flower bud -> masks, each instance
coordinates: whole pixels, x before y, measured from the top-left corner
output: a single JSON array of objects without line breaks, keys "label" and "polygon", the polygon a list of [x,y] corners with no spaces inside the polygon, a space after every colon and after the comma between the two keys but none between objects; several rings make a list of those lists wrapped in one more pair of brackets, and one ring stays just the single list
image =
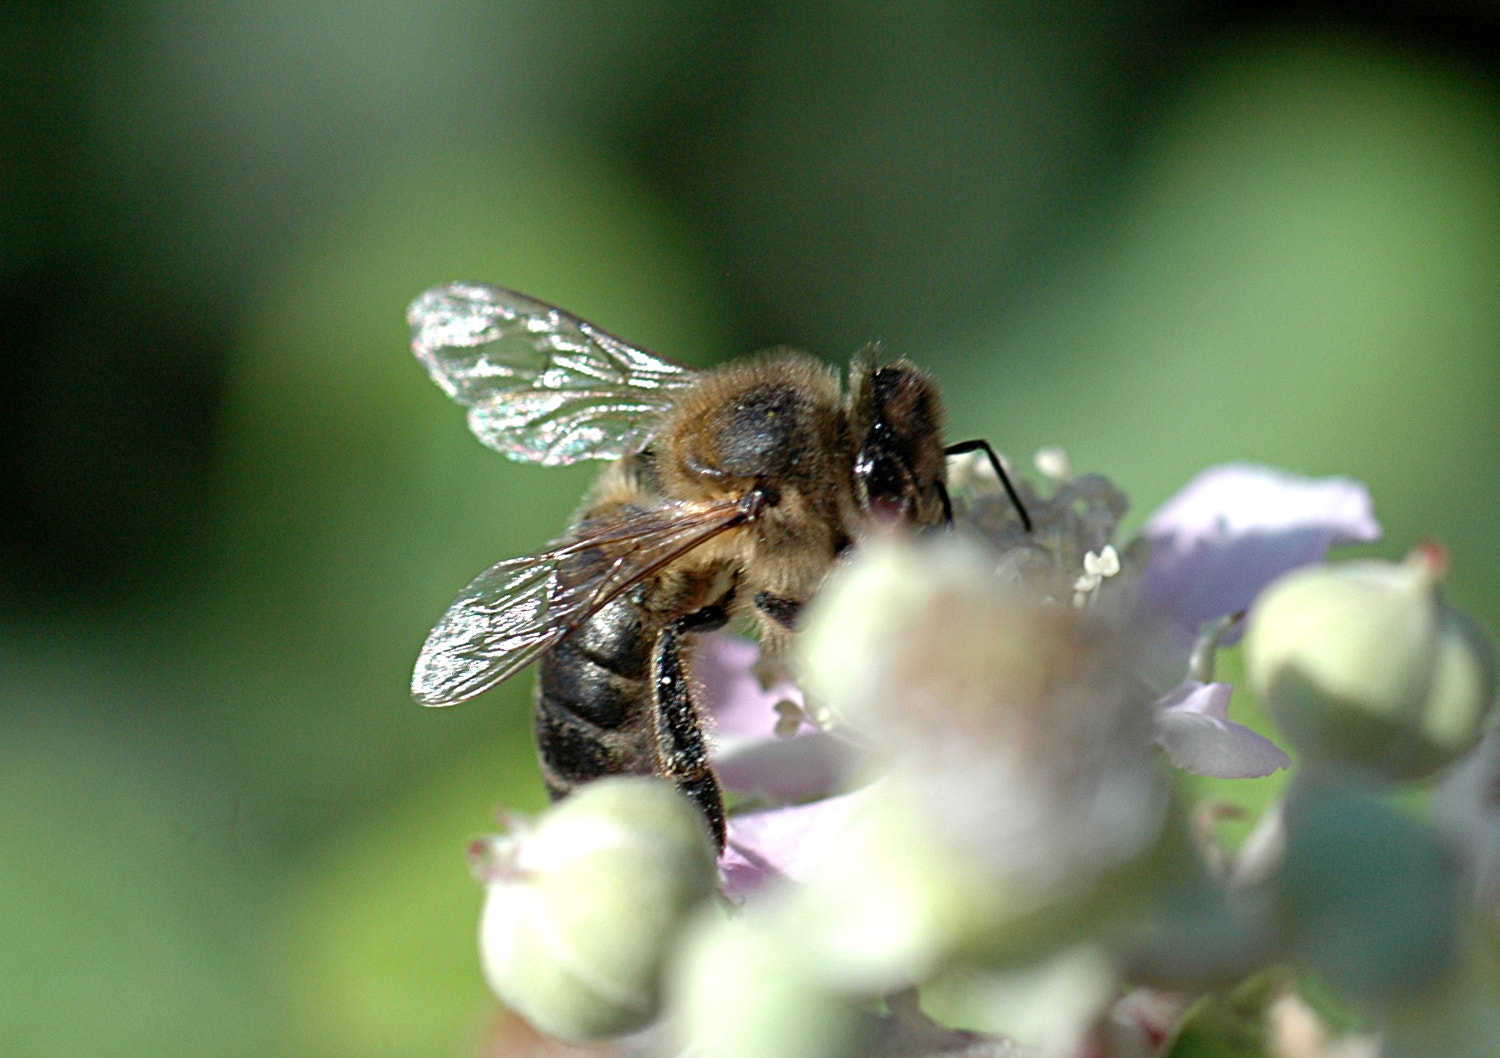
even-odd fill
[{"label": "flower bud", "polygon": [[928,546],[900,537],[881,537],[865,542],[850,564],[839,569],[809,607],[798,645],[800,660],[797,680],[807,696],[807,708],[820,727],[862,741],[879,739],[879,727],[890,692],[892,652],[912,629],[926,624],[933,611],[952,612],[953,602],[942,589],[957,583],[983,594],[992,584],[993,562],[978,545],[964,539],[946,540],[939,546]]},{"label": "flower bud", "polygon": [[1436,831],[1343,782],[1323,785],[1304,781],[1285,804],[1286,848],[1281,867],[1271,884],[1271,907],[1279,923],[1278,933],[1296,961],[1345,997],[1388,1006],[1396,999],[1421,993],[1443,979],[1458,957],[1461,919],[1458,864]]},{"label": "flower bud", "polygon": [[1434,823],[1467,866],[1478,905],[1500,934],[1500,795],[1500,728],[1492,727],[1480,744],[1444,776],[1433,799]]},{"label": "flower bud", "polygon": [[739,917],[704,916],[689,933],[672,970],[673,1025],[691,1054],[706,1058],[779,1058],[790,1054],[803,1058],[850,1058],[871,1053],[867,1022],[851,999],[828,989],[816,976],[803,950],[803,939],[770,914],[752,907]]},{"label": "flower bud", "polygon": [[1363,767],[1389,778],[1409,779],[1427,775],[1474,746],[1495,695],[1495,662],[1486,638],[1465,616],[1446,606],[1437,595],[1447,558],[1437,547],[1420,547],[1399,564],[1377,561],[1353,561],[1333,566],[1306,567],[1282,576],[1264,591],[1252,609],[1245,641],[1246,668],[1251,684],[1306,762]]},{"label": "flower bud", "polygon": [[996,577],[994,557],[964,539],[913,540],[871,540],[825,585],[809,611],[800,648],[802,685],[820,723],[874,747],[890,767],[910,777],[908,800],[937,840],[972,860],[975,865],[1052,897],[1066,881],[1128,861],[1153,843],[1166,796],[1152,749],[1152,713],[1130,666],[1132,641],[1126,633],[1083,609],[1038,596],[1029,587]]},{"label": "flower bud", "polygon": [[715,856],[700,814],[672,785],[654,778],[618,777],[593,782],[545,812],[532,826],[515,826],[512,834],[477,841],[470,851],[476,874],[487,888],[478,937],[485,978],[497,996],[541,1031],[562,1040],[580,1042],[625,1034],[647,1026],[659,1013],[661,971],[668,948],[689,911],[716,889]]},{"label": "flower bud", "polygon": [[869,540],[820,592],[808,615],[799,649],[803,687],[821,722],[863,740],[887,766],[884,780],[817,866],[806,888],[817,908],[805,932],[816,957],[829,957],[828,975],[852,986],[892,988],[904,974],[916,979],[961,950],[981,958],[1048,933],[1054,922],[1084,908],[1111,876],[1142,859],[1159,838],[1169,796],[1154,754],[1151,706],[1131,668],[1131,637],[1097,615],[995,573],[996,558],[964,539]]}]

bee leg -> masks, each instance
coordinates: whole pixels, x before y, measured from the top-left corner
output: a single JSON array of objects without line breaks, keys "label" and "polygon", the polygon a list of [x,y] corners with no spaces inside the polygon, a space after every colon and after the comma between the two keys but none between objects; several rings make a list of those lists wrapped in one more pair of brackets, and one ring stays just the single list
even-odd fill
[{"label": "bee leg", "polygon": [[803,606],[801,601],[777,595],[767,591],[760,591],[755,596],[753,601],[757,609],[788,630],[792,630]]},{"label": "bee leg", "polygon": [[708,746],[686,674],[686,636],[723,627],[729,617],[725,606],[715,605],[706,607],[668,623],[658,634],[653,654],[653,685],[657,765],[657,774],[674,782],[703,812],[717,847],[722,851],[725,841],[725,814],[721,790],[709,763]]}]

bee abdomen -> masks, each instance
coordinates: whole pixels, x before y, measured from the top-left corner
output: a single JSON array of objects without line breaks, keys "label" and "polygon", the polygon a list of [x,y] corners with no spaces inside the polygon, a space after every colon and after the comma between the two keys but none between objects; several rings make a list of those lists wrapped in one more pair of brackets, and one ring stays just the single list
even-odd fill
[{"label": "bee abdomen", "polygon": [[653,760],[648,676],[652,641],[634,605],[625,598],[611,603],[540,659],[535,710],[535,729],[544,779],[553,797],[561,797],[581,783],[612,774],[650,774]]},{"label": "bee abdomen", "polygon": [[621,673],[606,666],[570,638],[565,640],[543,658],[539,668],[538,694],[550,706],[561,709],[600,729],[618,729],[641,711],[646,688],[646,672],[644,664],[637,671]]},{"label": "bee abdomen", "polygon": [[652,773],[649,736],[644,724],[644,715],[638,715],[634,723],[621,728],[603,729],[548,701],[539,689],[535,719],[535,731],[543,779],[552,797],[556,799],[566,795],[579,785],[608,775]]}]

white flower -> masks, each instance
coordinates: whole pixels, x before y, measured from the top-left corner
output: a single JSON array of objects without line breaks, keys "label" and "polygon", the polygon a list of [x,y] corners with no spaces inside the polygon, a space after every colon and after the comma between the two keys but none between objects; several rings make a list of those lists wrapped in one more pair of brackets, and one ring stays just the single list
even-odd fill
[{"label": "white flower", "polygon": [[[1111,537],[1129,502],[1108,480],[1095,474],[1058,482],[1050,495],[1041,495],[1023,480],[1016,484],[1035,526],[1028,535],[983,460],[957,465],[953,479],[958,528],[979,538],[993,557],[988,575],[962,571],[957,579],[984,593],[1029,592],[1033,600],[1068,600],[1084,593],[1091,616],[1146,636],[1132,640],[1147,670],[1164,656],[1177,668],[1176,683],[1158,694],[1149,711],[1151,738],[1180,769],[1223,778],[1257,777],[1290,765],[1289,757],[1266,738],[1227,719],[1232,688],[1188,667],[1189,648],[1209,629],[1208,644],[1238,635],[1236,616],[1269,580],[1292,568],[1321,560],[1330,546],[1379,536],[1364,487],[1343,479],[1309,480],[1268,468],[1238,464],[1206,470],[1148,520],[1143,537],[1118,550]],[[734,892],[778,874],[806,875],[807,852],[849,821],[847,800],[816,801],[860,769],[847,747],[805,725],[792,740],[774,738],[776,701],[802,698],[788,683],[765,690],[751,677],[755,648],[729,637],[714,637],[701,651],[701,674],[721,720],[722,774],[729,787],[801,804],[732,817],[724,869]],[[812,667],[834,691],[813,707],[813,715],[830,728],[869,742],[870,733],[838,716],[837,700],[878,702],[883,692],[895,716],[910,711],[882,665],[893,643],[912,634],[906,622],[925,577],[944,575],[939,551],[921,560],[903,558],[883,575],[866,578],[858,601],[846,607],[836,634],[853,648],[826,651],[809,636]],[[956,653],[982,663],[1004,647],[992,637]],[[933,652],[955,625],[940,608],[932,630]],[[936,702],[927,713],[929,735],[943,730],[945,705]],[[1047,462],[1057,468],[1066,458],[1057,452]],[[855,563],[875,564],[882,559],[856,556]]]}]

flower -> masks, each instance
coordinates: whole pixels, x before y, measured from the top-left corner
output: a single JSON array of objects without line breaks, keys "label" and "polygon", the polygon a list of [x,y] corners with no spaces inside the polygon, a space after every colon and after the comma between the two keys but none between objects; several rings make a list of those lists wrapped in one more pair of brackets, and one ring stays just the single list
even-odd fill
[{"label": "flower", "polygon": [[714,892],[713,855],[701,814],[669,784],[656,778],[615,776],[589,784],[530,823],[513,821],[508,834],[477,840],[470,848],[472,870],[486,891],[480,926],[480,954],[486,979],[495,994],[539,1029],[560,1040],[585,1041],[621,1035],[650,1025],[660,1011],[660,977],[670,944],[690,912]]},{"label": "flower", "polygon": [[1433,545],[1415,547],[1403,563],[1362,560],[1299,570],[1278,578],[1256,601],[1246,639],[1247,673],[1260,696],[1306,760],[1401,779],[1429,774],[1467,752],[1479,739],[1496,694],[1496,665],[1487,640],[1469,619],[1443,602],[1438,591],[1448,565],[1446,553]]},{"label": "flower", "polygon": [[1188,679],[1156,701],[1156,744],[1165,750],[1172,764],[1185,771],[1223,778],[1256,778],[1290,766],[1291,758],[1268,739],[1249,729],[1228,720],[1227,712],[1232,690],[1229,684]]},{"label": "flower", "polygon": [[866,541],[860,555],[831,579],[812,606],[802,633],[803,683],[824,726],[859,737],[872,748],[881,769],[927,822],[938,839],[963,852],[991,876],[1005,875],[1019,889],[1052,890],[1134,849],[1142,834],[1154,829],[1160,813],[1152,762],[1149,699],[1129,669],[1129,634],[1095,614],[992,577],[994,558],[985,548],[962,538],[915,540],[892,536]]},{"label": "flower", "polygon": [[[1179,671],[1150,704],[1151,737],[1177,768],[1220,778],[1255,778],[1289,766],[1289,757],[1265,737],[1228,719],[1231,685],[1211,680],[1211,671],[1183,671],[1194,643],[1201,649],[1193,665],[1210,669],[1213,647],[1239,634],[1237,617],[1271,578],[1320,559],[1332,545],[1376,539],[1379,531],[1366,490],[1345,478],[1307,479],[1269,468],[1237,463],[1204,471],[1149,519],[1141,537],[1120,549],[1111,540],[1129,502],[1107,479],[1093,474],[1059,482],[1044,496],[1023,480],[1016,483],[1035,527],[1030,534],[996,488],[987,462],[974,459],[954,468],[955,520],[961,532],[980,541],[994,558],[978,581],[999,594],[1021,585],[1040,602],[1067,601],[1117,627],[1149,630],[1133,640],[1146,679],[1165,656]],[[726,787],[747,793],[786,792],[785,807],[733,816],[723,870],[734,894],[779,874],[806,877],[808,853],[849,822],[849,800],[816,801],[862,769],[838,740],[803,723],[794,739],[777,738],[770,704],[794,698],[801,716],[802,695],[785,680],[767,690],[754,678],[755,648],[725,635],[704,642],[699,663],[719,720]],[[931,576],[953,557],[932,551],[925,560],[903,555],[900,566],[850,589],[861,596],[843,610],[837,635],[856,646],[841,654],[807,637],[806,652],[830,692],[807,708],[827,731],[868,745],[868,725],[839,716],[840,701],[879,701],[888,677],[876,661],[904,626],[903,619],[921,592],[924,560]],[[868,545],[852,564],[873,565],[891,558],[870,558]],[[953,631],[954,621],[937,620],[938,637]],[[998,649],[991,643],[970,649],[978,657]],[[910,705],[887,693],[890,705],[898,711]]]},{"label": "flower", "polygon": [[827,795],[836,789],[856,753],[855,748],[821,730],[805,715],[802,692],[785,674],[775,674],[770,686],[763,686],[757,668],[761,659],[758,645],[741,637],[720,633],[705,637],[695,654],[693,672],[713,710],[710,718],[715,742],[715,769],[722,785],[748,798],[778,804],[804,802]]},{"label": "flower", "polygon": [[[1243,463],[1205,471],[1149,519],[1135,540],[1115,542],[1126,497],[1098,474],[1068,478],[1065,455],[1049,452],[1046,484],[1016,483],[1033,528],[1027,530],[983,463],[955,467],[952,531],[914,535],[874,529],[832,573],[807,609],[790,658],[763,658],[755,644],[722,633],[703,637],[692,667],[705,692],[718,775],[734,799],[716,879],[729,902],[678,899],[630,965],[641,971],[633,998],[663,969],[668,1012],[640,1053],[767,1054],[1102,1054],[1157,1046],[1175,1032],[1261,1031],[1292,987],[1271,964],[1311,970],[1358,1010],[1439,994],[1427,978],[1458,979],[1468,964],[1459,901],[1468,891],[1495,914],[1494,736],[1448,780],[1438,812],[1445,836],[1323,769],[1303,769],[1225,871],[1193,848],[1187,810],[1166,766],[1223,778],[1259,777],[1293,763],[1272,741],[1228,719],[1233,687],[1214,677],[1215,651],[1246,631],[1247,672],[1273,708],[1329,707],[1378,744],[1394,717],[1400,747],[1419,735],[1437,748],[1394,777],[1424,773],[1473,744],[1496,683],[1492,652],[1477,627],[1436,599],[1439,551],[1420,548],[1406,564],[1320,564],[1329,547],[1378,536],[1367,493],[1347,479],[1311,480]],[[631,1031],[650,1019],[639,1002],[610,1004],[620,974],[577,974],[573,951],[595,956],[601,925],[517,868],[516,837],[488,845],[487,951],[491,981],[508,1002],[557,1001],[573,1039]],[[611,870],[661,886],[651,840],[627,853],[564,855],[562,891],[603,878],[607,904],[640,902],[605,877]],[[536,921],[569,938],[562,964],[508,954]],[[983,1005],[951,1029],[921,1012],[947,995]],[[1338,756],[1347,739],[1330,748],[1299,730],[1292,739],[1306,760]],[[1488,979],[1476,972],[1470,992],[1481,1012]],[[1206,1007],[1194,994],[1222,986],[1226,1001]],[[1486,1040],[1500,1017],[1471,1015]],[[1473,846],[1459,859],[1443,840],[1456,836]],[[1286,673],[1299,674],[1296,702],[1286,702]],[[1376,1026],[1397,1034],[1403,1023],[1380,1014]],[[1218,804],[1198,806],[1194,819],[1214,819]]]},{"label": "flower", "polygon": [[737,917],[705,916],[689,930],[668,981],[677,1022],[674,1033],[686,1047],[670,1050],[708,1058],[757,1058],[768,1055],[796,1055],[800,1058],[854,1058],[871,1053],[867,1020],[857,1003],[820,987],[794,937],[785,934],[765,916],[751,912]]},{"label": "flower", "polygon": [[1142,534],[1150,549],[1141,589],[1143,610],[1166,622],[1181,646],[1192,644],[1205,624],[1230,613],[1243,612],[1270,581],[1291,569],[1320,562],[1331,547],[1378,540],[1381,532],[1368,491],[1359,483],[1340,477],[1309,479],[1269,467],[1234,462],[1204,470],[1149,518]]}]

